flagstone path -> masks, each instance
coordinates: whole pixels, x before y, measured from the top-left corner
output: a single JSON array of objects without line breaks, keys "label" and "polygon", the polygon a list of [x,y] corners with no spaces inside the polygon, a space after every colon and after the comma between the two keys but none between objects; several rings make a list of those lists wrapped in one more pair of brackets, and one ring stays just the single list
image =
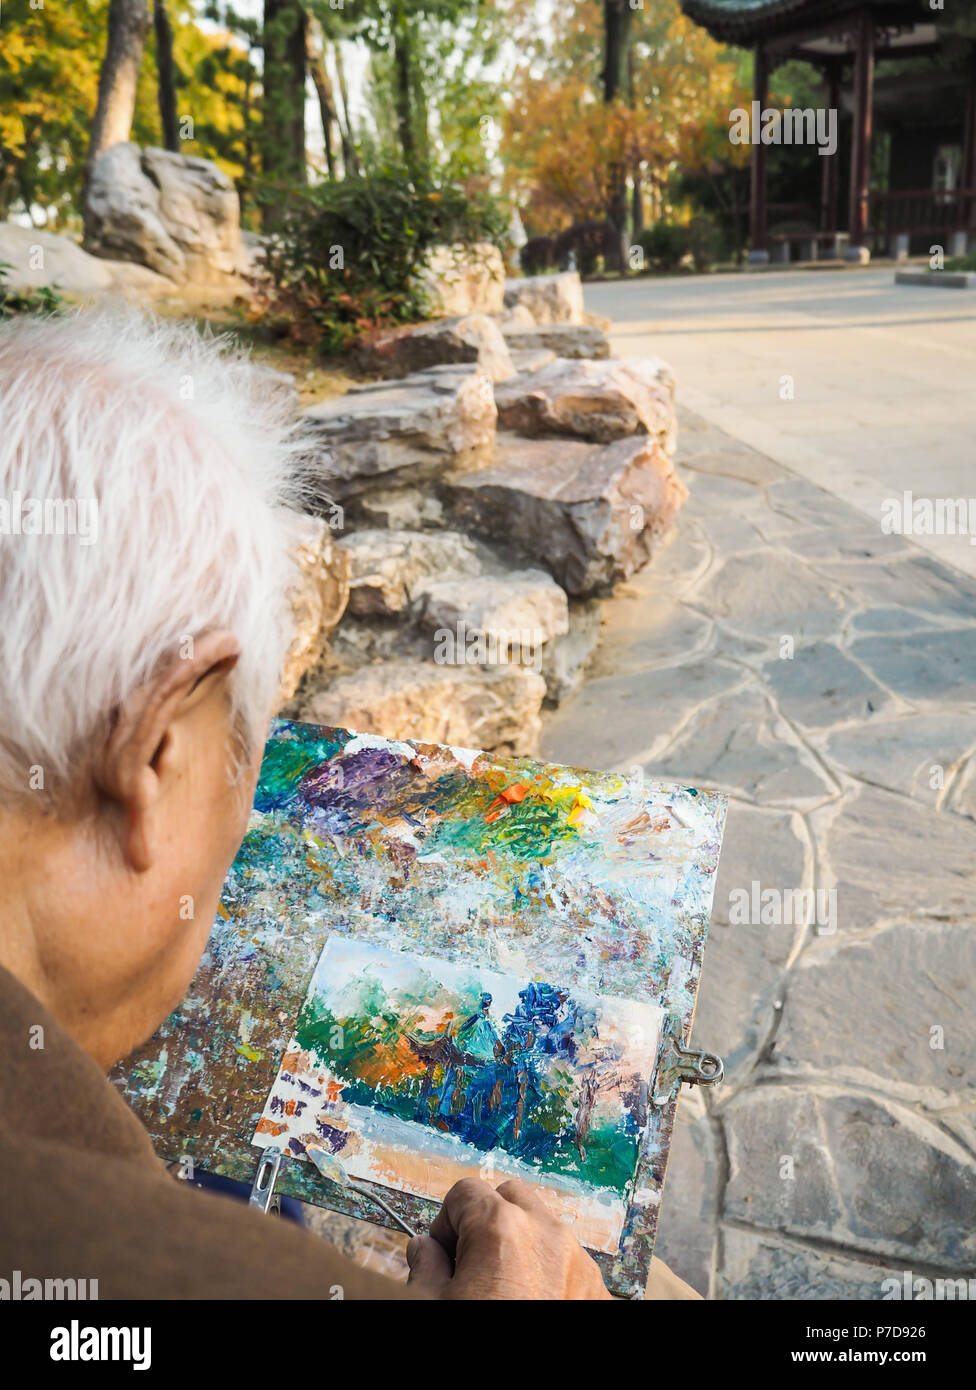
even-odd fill
[{"label": "flagstone path", "polygon": [[[659,1231],[658,1253],[702,1293],[719,1298],[882,1298],[886,1278],[976,1275],[976,686],[976,583],[764,455],[685,410],[677,458],[691,492],[669,545],[606,606],[602,638],[583,685],[549,720],[542,747],[546,758],[724,788],[731,801],[694,1031],[696,1044],[725,1055],[728,1079],[713,1093],[687,1093],[681,1104]],[[802,920],[788,922],[787,890],[815,889]]]}]

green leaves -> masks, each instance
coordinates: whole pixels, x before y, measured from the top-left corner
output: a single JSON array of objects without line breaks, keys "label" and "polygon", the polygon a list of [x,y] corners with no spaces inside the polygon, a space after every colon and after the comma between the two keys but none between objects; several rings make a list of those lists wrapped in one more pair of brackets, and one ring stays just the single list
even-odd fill
[{"label": "green leaves", "polygon": [[264,193],[284,209],[280,226],[268,251],[268,265],[279,295],[270,313],[294,313],[298,322],[311,320],[322,332],[325,346],[334,351],[373,328],[423,317],[424,308],[416,278],[430,250],[439,244],[466,245],[487,241],[503,244],[507,223],[502,209],[488,194],[470,196],[458,185],[436,182],[429,170],[381,166],[366,176],[296,189],[269,189]]}]

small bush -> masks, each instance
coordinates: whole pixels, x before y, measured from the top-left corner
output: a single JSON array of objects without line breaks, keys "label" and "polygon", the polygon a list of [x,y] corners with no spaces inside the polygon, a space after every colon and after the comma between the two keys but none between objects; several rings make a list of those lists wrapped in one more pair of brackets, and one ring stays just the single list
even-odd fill
[{"label": "small bush", "polygon": [[519,259],[519,265],[524,274],[529,275],[543,274],[555,270],[557,266],[556,244],[553,238],[545,236],[538,236],[529,239],[521,249]]},{"label": "small bush", "polygon": [[458,185],[437,185],[429,172],[383,168],[364,177],[325,182],[278,195],[283,212],[267,250],[266,264],[275,288],[259,305],[259,315],[300,341],[312,342],[318,336],[325,351],[337,352],[370,330],[424,317],[427,310],[417,276],[432,248],[441,244],[468,246],[488,240],[501,247],[505,242],[507,222],[501,207],[487,194],[471,196]]},{"label": "small bush", "polygon": [[605,264],[612,264],[619,255],[619,239],[611,224],[605,221],[589,221],[574,224],[555,239],[556,263],[561,266],[565,265],[571,251],[575,254],[577,267],[582,274],[588,275],[594,273],[601,258]]},{"label": "small bush", "polygon": [[642,230],[639,243],[643,249],[646,263],[654,269],[668,271],[677,269],[691,248],[691,236],[688,227],[662,222]]},{"label": "small bush", "polygon": [[687,229],[689,238],[689,248],[696,271],[700,273],[708,270],[721,258],[723,247],[723,234],[717,221],[711,214],[701,214],[692,218]]},{"label": "small bush", "polygon": [[19,314],[56,314],[62,312],[66,306],[65,298],[55,289],[44,287],[27,291],[15,291],[6,284],[13,267],[10,263],[0,261],[0,320],[7,319]]}]

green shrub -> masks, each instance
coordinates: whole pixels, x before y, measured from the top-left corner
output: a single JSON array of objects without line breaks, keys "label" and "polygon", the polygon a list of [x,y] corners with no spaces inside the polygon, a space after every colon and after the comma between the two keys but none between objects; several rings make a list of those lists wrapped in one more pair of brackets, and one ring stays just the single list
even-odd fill
[{"label": "green shrub", "polygon": [[721,257],[723,249],[723,235],[717,220],[710,214],[699,214],[692,218],[688,226],[689,246],[695,268],[700,273],[709,270]]},{"label": "green shrub", "polygon": [[947,258],[944,263],[944,269],[948,271],[958,272],[962,271],[967,272],[971,272],[976,271],[976,253],[971,253],[966,255]]},{"label": "green shrub", "polygon": [[0,261],[0,320],[8,319],[18,314],[58,314],[66,307],[66,301],[57,290],[47,287],[24,291],[15,291],[6,284],[13,267],[10,263]]},{"label": "green shrub", "polygon": [[267,264],[276,289],[259,310],[296,338],[307,341],[319,336],[324,350],[335,352],[372,329],[423,317],[428,310],[417,277],[431,248],[442,243],[469,246],[486,240],[504,246],[508,222],[500,206],[487,195],[469,196],[459,185],[438,185],[428,172],[383,168],[364,177],[325,182],[289,192],[267,252]]},{"label": "green shrub", "polygon": [[641,232],[639,243],[643,249],[646,263],[655,269],[668,271],[677,269],[691,248],[691,239],[689,229],[684,226],[663,222],[659,222]]}]

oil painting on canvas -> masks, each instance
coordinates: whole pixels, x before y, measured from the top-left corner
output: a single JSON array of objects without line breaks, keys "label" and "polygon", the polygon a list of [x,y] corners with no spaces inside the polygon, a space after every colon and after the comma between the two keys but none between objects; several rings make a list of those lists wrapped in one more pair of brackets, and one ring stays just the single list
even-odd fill
[{"label": "oil painting on canvas", "polygon": [[328,1147],[350,1175],[439,1200],[463,1176],[518,1177],[538,1185],[551,1208],[573,1222],[581,1239],[592,1248],[613,1252],[618,1244],[647,1114],[647,1082],[660,1036],[661,1011],[653,1005],[597,996],[431,958],[423,958],[333,936],[324,949],[254,1139],[258,1144],[275,1143],[299,1159],[310,1141]]}]

